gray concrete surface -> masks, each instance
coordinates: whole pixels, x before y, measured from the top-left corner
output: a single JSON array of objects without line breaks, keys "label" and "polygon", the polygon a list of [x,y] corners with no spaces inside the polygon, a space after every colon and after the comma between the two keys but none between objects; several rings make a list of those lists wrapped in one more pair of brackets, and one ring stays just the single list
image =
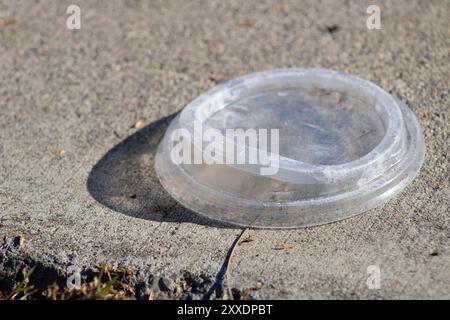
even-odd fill
[{"label": "gray concrete surface", "polygon": [[[34,281],[44,284],[67,275],[68,266],[74,265],[86,272],[98,265],[124,266],[134,269],[136,284],[151,286],[160,276],[184,285],[184,291],[193,291],[194,298],[221,296],[208,291],[220,272],[229,247],[241,231],[199,217],[183,208],[167,195],[157,181],[153,167],[154,149],[167,124],[167,119],[194,98],[217,83],[249,72],[277,67],[321,67],[345,71],[374,82],[406,102],[419,118],[427,144],[426,159],[419,176],[401,195],[381,207],[351,219],[328,225],[306,229],[280,231],[254,230],[247,241],[239,246],[233,269],[233,286],[255,298],[450,298],[450,273],[449,164],[448,157],[449,121],[450,1],[203,1],[75,1],[81,8],[82,30],[67,30],[65,9],[73,1],[0,1],[0,273],[3,278],[13,277],[24,265],[36,266]],[[366,26],[368,4],[378,4],[382,11],[382,30],[369,31]],[[381,289],[369,290],[366,284],[368,265],[378,265],[381,270]],[[140,118],[145,125],[140,130],[132,127]],[[159,297],[175,297],[161,291]]]}]

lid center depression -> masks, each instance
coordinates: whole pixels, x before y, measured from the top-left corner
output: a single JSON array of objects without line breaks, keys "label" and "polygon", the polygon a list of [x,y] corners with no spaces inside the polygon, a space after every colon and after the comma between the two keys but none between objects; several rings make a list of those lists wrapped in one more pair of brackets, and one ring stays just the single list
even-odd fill
[{"label": "lid center depression", "polygon": [[[267,91],[248,96],[236,101],[217,111],[208,118],[205,125],[219,130],[224,134],[226,129],[279,129],[279,151],[281,156],[295,160],[315,165],[335,165],[349,162],[358,159],[367,154],[379,144],[386,131],[383,121],[373,106],[357,97],[344,93],[316,88],[294,88],[281,91]],[[250,126],[248,118],[252,119]]]}]

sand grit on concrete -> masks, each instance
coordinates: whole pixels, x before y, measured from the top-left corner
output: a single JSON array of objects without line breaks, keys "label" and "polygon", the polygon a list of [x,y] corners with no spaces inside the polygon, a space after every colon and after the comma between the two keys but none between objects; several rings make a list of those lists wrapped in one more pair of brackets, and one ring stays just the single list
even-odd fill
[{"label": "sand grit on concrete", "polygon": [[[402,194],[381,207],[354,218],[324,226],[294,230],[252,230],[246,240],[237,248],[232,275],[232,287],[252,298],[450,298],[450,240],[448,155],[449,117],[450,1],[293,1],[78,1],[81,11],[81,30],[73,31],[66,28],[66,8],[72,1],[0,1],[0,273],[4,279],[12,276],[25,266],[35,266],[34,281],[41,286],[68,275],[68,266],[78,267],[85,273],[100,265],[127,267],[134,271],[136,284],[144,291],[155,290],[158,297],[209,298],[223,297],[219,290],[212,289],[214,282],[221,279],[224,261],[230,246],[241,231],[200,217],[178,205],[160,186],[153,169],[155,148],[171,117],[193,99],[219,82],[254,71],[279,67],[319,67],[345,71],[371,81],[404,100],[417,115],[423,130],[427,146],[425,161],[419,176]],[[368,4],[378,4],[382,11],[382,29],[370,31],[366,26]],[[371,291],[366,284],[369,265],[378,265],[381,271],[381,289]]]}]

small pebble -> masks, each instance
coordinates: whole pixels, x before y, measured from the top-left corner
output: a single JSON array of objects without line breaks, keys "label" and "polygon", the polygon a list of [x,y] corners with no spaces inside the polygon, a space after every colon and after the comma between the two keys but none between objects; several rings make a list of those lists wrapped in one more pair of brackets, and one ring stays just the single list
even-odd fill
[{"label": "small pebble", "polygon": [[137,121],[136,122],[134,126],[135,129],[139,129],[143,127],[143,121],[139,120]]}]

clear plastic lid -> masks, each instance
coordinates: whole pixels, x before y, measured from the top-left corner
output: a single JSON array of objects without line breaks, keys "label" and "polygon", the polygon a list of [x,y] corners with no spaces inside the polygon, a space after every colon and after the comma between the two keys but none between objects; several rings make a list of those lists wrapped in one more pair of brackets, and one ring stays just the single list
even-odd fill
[{"label": "clear plastic lid", "polygon": [[417,119],[406,105],[372,83],[344,73],[319,69],[281,69],[254,73],[221,84],[194,100],[173,120],[160,144],[156,158],[156,170],[163,186],[176,200],[194,211],[210,218],[242,226],[274,228],[286,228],[316,225],[340,220],[365,211],[389,199],[406,186],[416,175],[423,160],[424,144]]}]

